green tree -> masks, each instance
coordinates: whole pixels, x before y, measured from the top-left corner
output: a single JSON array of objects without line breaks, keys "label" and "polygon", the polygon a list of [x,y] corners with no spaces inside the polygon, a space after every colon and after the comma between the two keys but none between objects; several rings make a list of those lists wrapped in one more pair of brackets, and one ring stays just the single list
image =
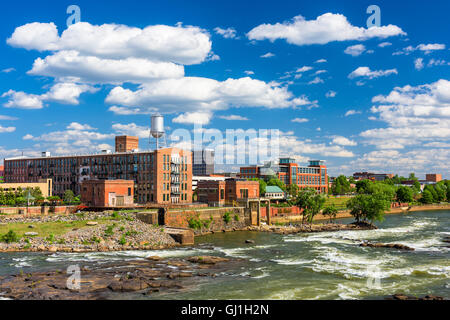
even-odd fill
[{"label": "green tree", "polygon": [[383,221],[385,212],[390,209],[390,202],[381,194],[360,194],[351,199],[347,203],[347,207],[350,211],[350,214],[355,217],[357,223],[360,223],[362,221]]},{"label": "green tree", "polygon": [[413,184],[414,190],[415,188],[416,193],[419,193],[421,190],[421,185],[419,181],[417,180],[415,180]]},{"label": "green tree", "polygon": [[368,189],[369,187],[372,183],[371,181],[366,179],[367,180],[361,180],[356,182],[356,189],[357,193],[362,194],[366,194],[368,193]]},{"label": "green tree", "polygon": [[351,190],[350,182],[346,179],[348,178],[343,175],[337,177],[333,183],[332,186],[332,193],[335,195],[340,195],[349,193]]},{"label": "green tree", "polygon": [[412,188],[403,186],[402,186],[397,189],[396,194],[398,201],[404,203],[409,203],[413,201],[413,192]]},{"label": "green tree", "polygon": [[421,199],[420,199],[422,203],[426,204],[430,204],[434,202],[433,196],[431,192],[428,190],[424,190],[422,194],[422,195]]},{"label": "green tree", "polygon": [[247,179],[250,181],[258,181],[259,183],[259,190],[260,196],[264,195],[266,192],[266,188],[267,184],[263,179],[253,178],[251,179]]},{"label": "green tree", "polygon": [[318,193],[313,189],[305,188],[298,193],[296,201],[296,205],[301,209],[303,209],[303,219],[302,223],[304,223],[305,219],[310,223],[312,223],[315,215],[317,215],[321,211],[326,200],[324,196]]},{"label": "green tree", "polygon": [[267,182],[267,186],[276,186],[280,188],[281,189],[286,192],[286,186],[283,182],[278,179],[271,179]]},{"label": "green tree", "polygon": [[336,218],[336,216],[338,212],[338,210],[334,204],[333,204],[324,208],[322,214],[329,217],[330,219],[330,224],[332,221],[332,219]]},{"label": "green tree", "polygon": [[295,198],[297,195],[299,191],[299,189],[298,185],[294,184],[293,184],[286,186],[286,190],[288,194],[291,198]]},{"label": "green tree", "polygon": [[63,197],[64,201],[64,202],[69,203],[75,202],[74,201],[75,196],[72,190],[66,190]]}]

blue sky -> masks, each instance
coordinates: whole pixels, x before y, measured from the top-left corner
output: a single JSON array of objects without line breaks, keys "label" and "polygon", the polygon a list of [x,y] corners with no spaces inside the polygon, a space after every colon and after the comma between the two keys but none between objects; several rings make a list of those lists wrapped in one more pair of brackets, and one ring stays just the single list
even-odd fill
[{"label": "blue sky", "polygon": [[[17,1],[4,4],[1,12],[0,47],[0,158],[24,155],[33,156],[46,149],[56,154],[93,152],[112,147],[114,134],[134,134],[146,139],[150,113],[158,111],[164,114],[169,133],[179,129],[193,130],[195,122],[204,128],[223,132],[227,129],[279,129],[281,133],[280,154],[296,157],[302,163],[311,158],[327,160],[331,175],[348,174],[361,170],[407,174],[414,171],[419,175],[436,171],[449,178],[450,132],[450,61],[448,40],[450,3],[446,1],[431,1],[425,5],[418,1],[169,1],[38,1]],[[381,28],[367,29],[367,6],[377,4],[381,10]],[[73,3],[81,8],[81,24],[66,27],[66,9]],[[218,169],[236,170],[241,163],[235,163]],[[141,140],[141,148],[146,149],[149,141]]]}]

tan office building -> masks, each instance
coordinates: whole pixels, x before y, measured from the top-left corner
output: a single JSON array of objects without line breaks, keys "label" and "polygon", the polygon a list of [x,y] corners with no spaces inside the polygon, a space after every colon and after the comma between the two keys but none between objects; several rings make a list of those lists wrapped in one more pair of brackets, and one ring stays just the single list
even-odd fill
[{"label": "tan office building", "polygon": [[30,188],[35,189],[33,188],[39,187],[42,193],[42,196],[46,198],[52,196],[52,179],[42,179],[44,180],[39,180],[39,182],[33,183],[0,183],[0,189],[6,190],[14,192],[18,190],[20,188],[23,190]]}]

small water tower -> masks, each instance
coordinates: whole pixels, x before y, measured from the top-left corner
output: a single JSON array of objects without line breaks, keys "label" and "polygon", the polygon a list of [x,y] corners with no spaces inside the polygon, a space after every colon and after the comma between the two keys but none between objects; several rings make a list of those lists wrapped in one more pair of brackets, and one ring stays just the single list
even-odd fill
[{"label": "small water tower", "polygon": [[156,139],[156,149],[159,149],[159,141],[163,136],[164,138],[163,142],[165,142],[164,120],[163,116],[158,113],[151,116],[151,128],[150,135],[151,133],[150,142],[151,144],[152,138]]}]

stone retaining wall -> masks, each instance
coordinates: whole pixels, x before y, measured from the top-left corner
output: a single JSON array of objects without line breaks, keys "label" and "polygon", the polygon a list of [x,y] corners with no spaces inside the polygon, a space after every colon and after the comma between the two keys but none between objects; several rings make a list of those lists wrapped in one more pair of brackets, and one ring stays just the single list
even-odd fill
[{"label": "stone retaining wall", "polygon": [[40,207],[29,207],[27,210],[27,207],[0,207],[0,220],[3,216],[8,215],[8,217],[15,217],[16,215],[20,217],[26,217],[42,215],[57,214],[73,214],[76,210],[76,206],[44,206]]}]

